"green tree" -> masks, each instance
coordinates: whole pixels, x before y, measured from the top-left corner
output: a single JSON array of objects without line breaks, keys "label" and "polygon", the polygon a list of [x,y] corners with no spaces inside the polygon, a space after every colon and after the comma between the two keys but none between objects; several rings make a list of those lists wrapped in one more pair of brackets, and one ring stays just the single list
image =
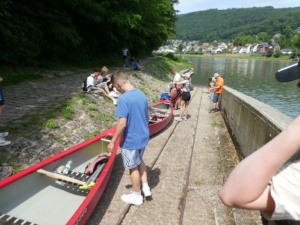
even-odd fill
[{"label": "green tree", "polygon": [[270,42],[270,35],[269,35],[265,32],[260,32],[259,34],[258,32],[257,39],[259,42]]}]

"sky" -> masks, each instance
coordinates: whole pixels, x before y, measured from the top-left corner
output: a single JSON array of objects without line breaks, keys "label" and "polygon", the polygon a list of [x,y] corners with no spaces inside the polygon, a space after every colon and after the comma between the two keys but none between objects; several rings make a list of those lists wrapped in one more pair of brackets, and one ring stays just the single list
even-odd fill
[{"label": "sky", "polygon": [[175,9],[180,11],[179,14],[184,14],[192,12],[208,10],[209,9],[218,9],[241,8],[261,7],[268,6],[272,6],[275,8],[283,8],[296,7],[300,7],[300,1],[298,0],[225,0],[227,1],[219,0],[179,0],[179,4],[175,5]]}]

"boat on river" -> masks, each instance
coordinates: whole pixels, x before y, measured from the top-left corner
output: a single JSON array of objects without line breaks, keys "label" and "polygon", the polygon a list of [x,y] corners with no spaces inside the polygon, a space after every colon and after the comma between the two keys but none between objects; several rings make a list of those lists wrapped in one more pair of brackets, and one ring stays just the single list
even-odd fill
[{"label": "boat on river", "polygon": [[[0,224],[41,224],[45,225],[62,224],[85,224],[96,206],[105,189],[112,170],[120,140],[120,138],[116,141],[111,155],[107,151],[107,146],[110,142],[115,131],[116,127],[113,127],[92,138],[29,167],[28,168],[5,179],[0,181]],[[87,165],[94,162],[99,156],[107,157],[91,176],[84,173]],[[57,168],[65,164],[70,160],[74,161],[70,172],[66,175],[57,173]]]}]

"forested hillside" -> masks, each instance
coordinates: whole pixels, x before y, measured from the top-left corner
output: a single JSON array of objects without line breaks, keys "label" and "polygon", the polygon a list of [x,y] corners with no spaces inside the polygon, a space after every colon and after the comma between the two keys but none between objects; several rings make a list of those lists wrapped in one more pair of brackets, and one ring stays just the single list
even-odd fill
[{"label": "forested hillside", "polygon": [[121,54],[121,48],[127,46],[135,56],[148,53],[157,48],[166,41],[170,34],[174,33],[176,15],[173,5],[179,1],[175,0],[138,1],[126,0],[28,0],[24,1],[20,0],[0,0],[0,65],[38,65],[42,62],[66,62],[81,63],[100,56],[104,57]]},{"label": "forested hillside", "polygon": [[210,42],[217,40],[232,40],[241,35],[256,35],[261,32],[265,32],[270,36],[271,36],[277,33],[282,33],[286,27],[290,27],[293,29],[297,29],[300,25],[300,7],[292,8],[276,9],[272,7],[261,7],[263,8],[254,7],[252,8],[233,9],[223,10],[219,10],[215,9],[190,13],[186,14],[178,15],[178,19],[176,23],[176,38],[183,40],[198,40]]}]

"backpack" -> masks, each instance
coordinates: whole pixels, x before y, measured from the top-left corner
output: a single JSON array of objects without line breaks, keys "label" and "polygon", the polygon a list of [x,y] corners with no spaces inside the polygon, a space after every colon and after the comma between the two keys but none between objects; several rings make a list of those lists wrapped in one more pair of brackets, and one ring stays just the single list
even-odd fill
[{"label": "backpack", "polygon": [[82,90],[86,92],[88,90],[87,87],[87,78],[89,77],[87,77],[83,80],[82,85]]}]

